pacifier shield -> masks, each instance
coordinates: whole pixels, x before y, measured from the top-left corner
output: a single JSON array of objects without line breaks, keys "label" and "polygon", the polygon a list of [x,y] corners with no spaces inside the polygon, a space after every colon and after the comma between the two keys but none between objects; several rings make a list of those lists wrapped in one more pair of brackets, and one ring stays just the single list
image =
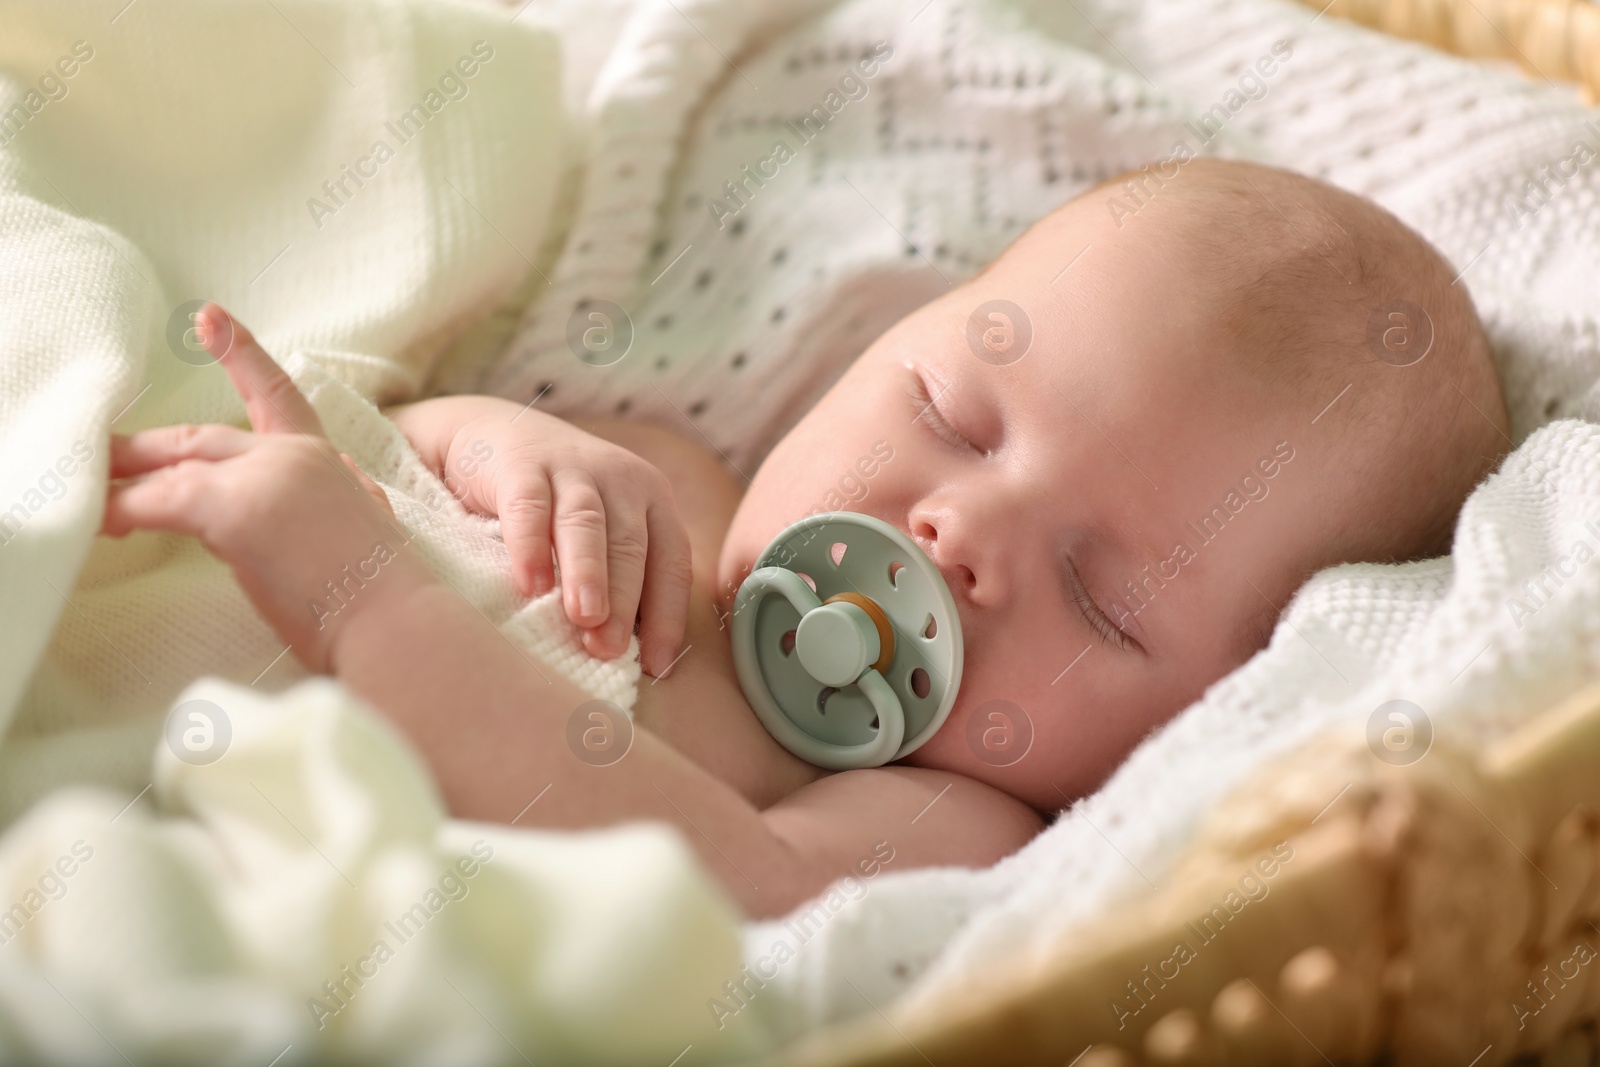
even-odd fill
[{"label": "pacifier shield", "polygon": [[[746,697],[769,730],[787,748],[811,762],[836,769],[878,765],[905,756],[925,742],[947,718],[960,683],[962,663],[961,628],[954,601],[936,566],[909,537],[883,521],[857,513],[837,512],[811,516],[782,531],[765,550],[741,588],[733,617],[735,662]],[[879,711],[886,706],[899,721],[884,724]],[[884,742],[897,733],[900,738],[891,749]]]}]

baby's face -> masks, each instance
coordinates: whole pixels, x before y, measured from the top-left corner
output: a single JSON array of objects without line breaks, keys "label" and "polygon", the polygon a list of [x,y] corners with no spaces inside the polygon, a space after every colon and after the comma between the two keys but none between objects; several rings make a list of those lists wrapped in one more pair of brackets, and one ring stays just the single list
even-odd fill
[{"label": "baby's face", "polygon": [[[1301,401],[1241,367],[1235,343],[1217,323],[1217,302],[1192,281],[1206,267],[1137,218],[1116,230],[1099,201],[1072,203],[1010,248],[985,274],[906,317],[878,339],[768,456],[737,512],[719,560],[719,587],[731,591],[780,529],[815,510],[849,510],[876,516],[909,534],[938,565],[957,603],[965,645],[965,674],[947,724],[907,762],[969,774],[1043,809],[1060,805],[1095,788],[1140,740],[1263,644],[1277,613],[1309,571],[1324,562],[1326,526],[1319,527],[1318,504],[1340,491],[1338,404],[1318,418],[1331,396]],[[1027,350],[978,358],[968,340],[968,317],[994,299],[1024,308],[1033,334]],[[1018,727],[1018,707],[1033,732],[1027,755],[1008,765],[969,737],[973,716],[1003,709]]]}]

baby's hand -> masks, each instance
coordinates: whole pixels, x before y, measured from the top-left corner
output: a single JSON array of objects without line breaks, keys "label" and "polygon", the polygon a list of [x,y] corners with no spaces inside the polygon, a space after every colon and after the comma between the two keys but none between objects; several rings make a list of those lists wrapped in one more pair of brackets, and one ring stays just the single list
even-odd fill
[{"label": "baby's hand", "polygon": [[310,670],[329,671],[339,633],[359,614],[398,604],[418,587],[438,581],[416,554],[404,548],[408,536],[397,526],[383,491],[329,444],[312,406],[246,330],[215,304],[207,304],[195,318],[199,339],[219,360],[246,404],[253,433],[225,425],[174,425],[111,438],[110,484],[101,532],[117,538],[139,528],[193,535],[230,567],[255,606]]},{"label": "baby's hand", "polygon": [[[452,491],[473,511],[499,517],[516,587],[526,596],[542,595],[555,586],[554,568],[559,565],[564,612],[581,629],[585,648],[596,657],[609,658],[625,653],[637,615],[643,669],[658,676],[677,658],[685,633],[692,570],[689,539],[667,479],[655,465],[628,450],[577,428],[562,419],[500,399],[447,397],[450,419],[459,420],[439,465]],[[419,420],[401,417],[402,426],[415,430]]]}]

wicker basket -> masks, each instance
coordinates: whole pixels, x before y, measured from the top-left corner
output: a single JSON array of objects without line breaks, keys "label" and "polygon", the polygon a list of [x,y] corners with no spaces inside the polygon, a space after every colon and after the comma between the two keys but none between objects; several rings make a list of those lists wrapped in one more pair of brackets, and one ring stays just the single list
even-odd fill
[{"label": "wicker basket", "polygon": [[[1507,60],[1518,64],[1531,74],[1551,81],[1575,82],[1587,103],[1600,99],[1600,4],[1589,0],[1333,0],[1326,12],[1405,38],[1420,41],[1466,57]],[[1309,6],[1322,9],[1327,0],[1301,0]]]},{"label": "wicker basket", "polygon": [[1391,1067],[1600,1064],[1600,775],[1600,689],[1599,685],[1574,696],[1480,753],[1435,748],[1412,767],[1390,767],[1361,745],[1315,744],[1267,769],[1223,806],[1160,889],[1126,901],[1101,922],[974,977],[961,992],[884,1015],[871,1013],[811,1035],[767,1061],[764,1067],[1091,1067],[1382,1064]]}]

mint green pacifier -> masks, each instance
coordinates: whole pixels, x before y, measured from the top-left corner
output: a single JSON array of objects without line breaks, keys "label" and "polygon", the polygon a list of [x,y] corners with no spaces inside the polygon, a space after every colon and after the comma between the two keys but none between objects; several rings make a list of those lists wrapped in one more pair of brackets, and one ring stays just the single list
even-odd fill
[{"label": "mint green pacifier", "polygon": [[952,595],[934,563],[910,538],[882,520],[849,511],[814,515],[789,526],[772,541],[739,587],[732,619],[732,649],[740,687],[765,727],[786,749],[812,764],[836,770],[877,766],[902,758],[926,742],[948,717],[960,685],[963,657],[960,623]]}]

